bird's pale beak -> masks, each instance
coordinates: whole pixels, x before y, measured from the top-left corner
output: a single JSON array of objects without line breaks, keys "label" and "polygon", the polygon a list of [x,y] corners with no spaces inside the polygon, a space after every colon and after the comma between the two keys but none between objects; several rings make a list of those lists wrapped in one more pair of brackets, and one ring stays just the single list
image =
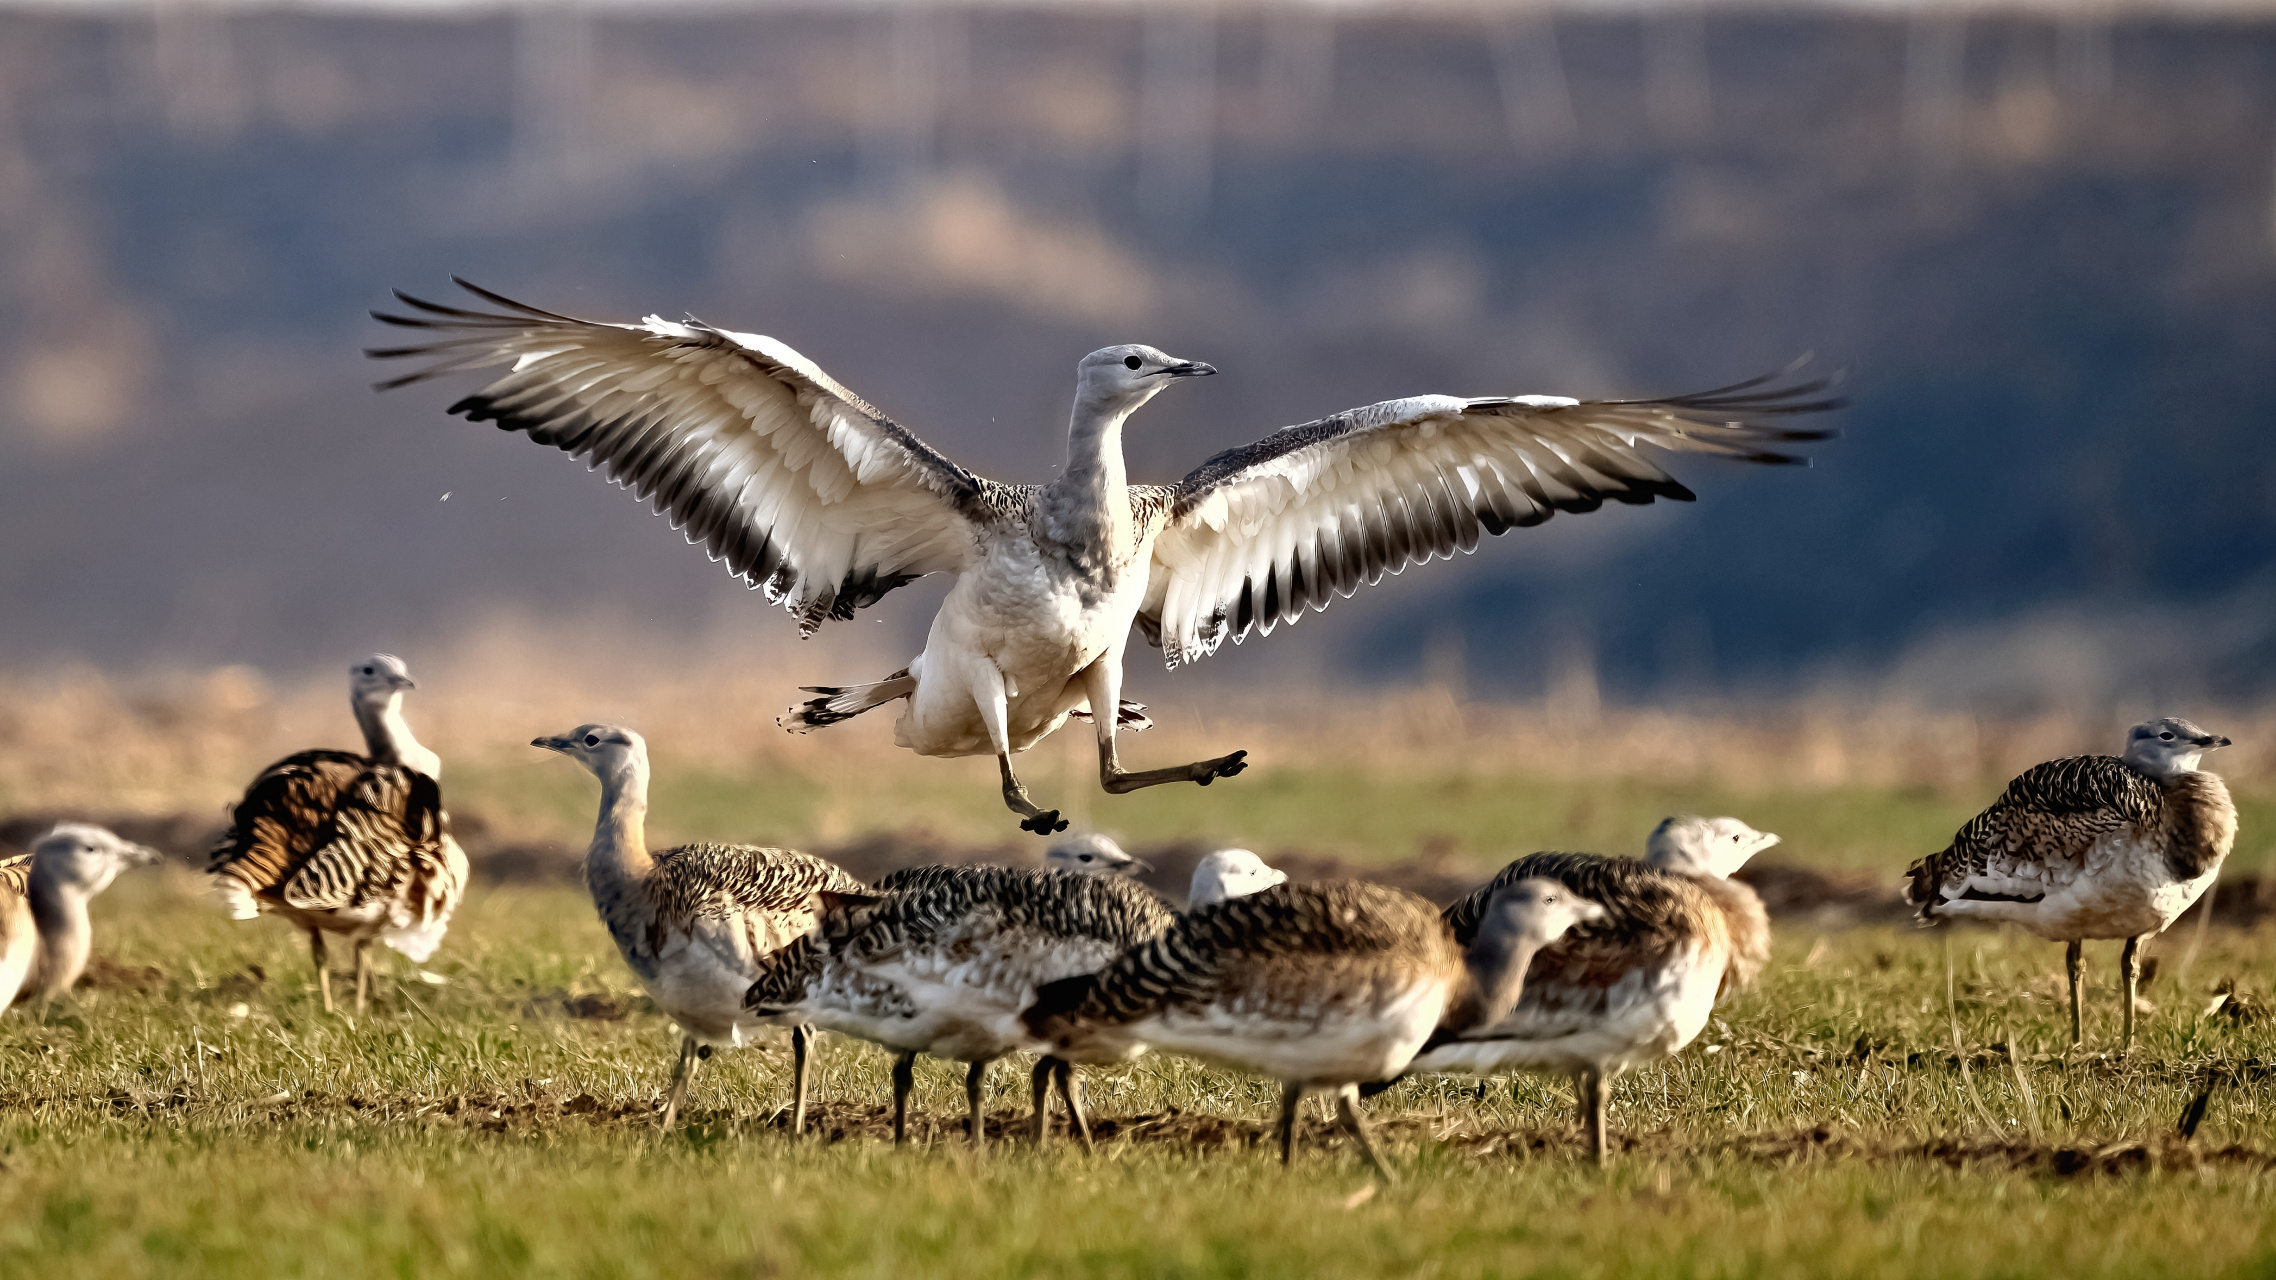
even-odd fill
[{"label": "bird's pale beak", "polygon": [[129,860],[140,865],[153,865],[162,861],[163,856],[159,851],[144,845],[130,843],[125,846],[123,851]]},{"label": "bird's pale beak", "polygon": [[391,687],[403,689],[416,689],[416,682],[408,676],[390,676],[390,683]]},{"label": "bird's pale beak", "polygon": [[1125,875],[1134,876],[1153,873],[1154,869],[1152,864],[1143,859],[1132,857],[1124,867]]},{"label": "bird's pale beak", "polygon": [[574,745],[571,739],[564,737],[554,736],[533,738],[530,745],[557,752],[566,752]]},{"label": "bird's pale beak", "polygon": [[1168,366],[1159,372],[1165,375],[1175,378],[1206,376],[1217,374],[1217,370],[1209,364],[1193,361],[1187,361]]},{"label": "bird's pale beak", "polygon": [[2194,738],[2194,744],[2204,748],[2212,748],[2227,747],[2233,744],[2227,736],[2210,735]]}]

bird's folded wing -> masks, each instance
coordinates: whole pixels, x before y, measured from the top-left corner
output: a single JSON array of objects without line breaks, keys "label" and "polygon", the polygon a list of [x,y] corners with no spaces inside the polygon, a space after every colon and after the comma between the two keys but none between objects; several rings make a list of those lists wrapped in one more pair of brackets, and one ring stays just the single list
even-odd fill
[{"label": "bird's folded wing", "polygon": [[1803,463],[1783,445],[1826,438],[1831,432],[1778,425],[1780,419],[1837,407],[1822,381],[1784,386],[1762,378],[1709,392],[1657,400],[1579,401],[1553,397],[1459,398],[1439,395],[1385,402],[1276,432],[1257,443],[1217,455],[1170,490],[1165,525],[1156,541],[1141,626],[1175,669],[1259,628],[1264,632],[1414,563],[1474,550],[1480,535],[1541,523],[1557,511],[1590,512],[1608,499],[1633,504],[1695,496],[1652,461],[1645,449],[1703,453],[1760,463]]},{"label": "bird's folded wing", "polygon": [[578,456],[663,514],[693,543],[798,617],[804,635],[929,572],[960,570],[973,551],[975,528],[998,518],[997,486],[964,470],[845,388],[795,351],[773,339],[651,317],[636,326],[588,322],[537,310],[459,282],[503,311],[469,311],[396,294],[421,316],[372,313],[384,323],[457,335],[418,345],[369,350],[374,358],[421,357],[433,362],[416,372],[378,385],[383,389],[463,370],[510,364],[509,373],[450,407],[473,421],[491,421]]},{"label": "bird's folded wing", "polygon": [[436,783],[428,775],[397,765],[373,764],[342,794],[325,827],[323,838],[280,889],[280,900],[299,910],[330,911],[377,902],[395,903],[417,870],[431,862],[446,834],[447,822]]},{"label": "bird's folded wing", "polygon": [[2076,876],[2087,849],[2105,835],[2153,824],[2163,803],[2158,783],[2112,756],[2096,755],[2061,759],[2034,766],[2012,781],[2003,796],[1961,828],[1936,871],[1947,896],[1986,895],[2027,898],[2067,883]]}]

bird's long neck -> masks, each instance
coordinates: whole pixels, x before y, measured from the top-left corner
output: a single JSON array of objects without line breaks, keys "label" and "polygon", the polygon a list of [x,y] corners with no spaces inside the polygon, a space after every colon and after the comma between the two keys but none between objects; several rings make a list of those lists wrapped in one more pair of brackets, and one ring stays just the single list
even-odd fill
[{"label": "bird's long neck", "polygon": [[1123,424],[1133,406],[1084,396],[1077,401],[1071,422],[1067,460],[1060,477],[1047,488],[1039,510],[1042,539],[1079,555],[1106,550],[1113,561],[1129,554],[1133,531],[1121,437]]},{"label": "bird's long neck", "polygon": [[402,713],[402,692],[394,691],[383,700],[356,700],[353,705],[356,718],[365,738],[368,757],[383,763],[400,764],[439,779],[440,758],[416,739]]},{"label": "bird's long neck", "polygon": [[587,881],[598,900],[641,883],[653,869],[655,863],[645,844],[644,818],[647,807],[648,773],[644,762],[632,761],[601,777],[602,793],[599,813],[586,864]]},{"label": "bird's long neck", "polygon": [[1522,997],[1525,976],[1533,956],[1542,948],[1540,943],[1507,931],[1490,928],[1479,933],[1464,958],[1468,977],[1462,995],[1453,1005],[1441,1026],[1456,1032],[1495,1025],[1510,1016]]},{"label": "bird's long neck", "polygon": [[27,888],[39,941],[37,989],[43,997],[58,994],[68,989],[84,971],[91,951],[91,928],[88,909],[89,894],[83,887],[47,873],[35,863]]}]

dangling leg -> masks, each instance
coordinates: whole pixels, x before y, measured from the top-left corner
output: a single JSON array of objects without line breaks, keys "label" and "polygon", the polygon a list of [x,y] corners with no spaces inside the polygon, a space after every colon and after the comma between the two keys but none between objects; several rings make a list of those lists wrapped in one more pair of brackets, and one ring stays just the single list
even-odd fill
[{"label": "dangling leg", "polygon": [[1008,699],[1002,674],[987,658],[974,658],[973,663],[977,672],[972,694],[998,759],[1004,800],[1008,808],[1022,816],[1021,829],[1044,835],[1065,830],[1068,824],[1056,810],[1043,810],[1034,804],[1013,771],[1008,723]]},{"label": "dangling leg", "polygon": [[1097,733],[1102,787],[1111,794],[1121,794],[1156,785],[1189,781],[1205,786],[1218,777],[1232,777],[1246,769],[1245,749],[1222,757],[1179,766],[1129,773],[1120,766],[1116,742],[1119,714],[1099,713],[1098,708],[1119,709],[1122,651],[1118,646],[1093,662],[1080,675],[1094,712],[1093,719]]},{"label": "dangling leg", "polygon": [[2129,1053],[2135,1032],[2136,1004],[2141,972],[2140,948],[2143,940],[2151,935],[2146,934],[2126,939],[2121,958],[2123,981],[2123,1025],[2121,1053]]},{"label": "dangling leg", "polygon": [[329,1014],[335,1011],[330,986],[326,943],[321,929],[310,929],[311,954],[318,974],[320,991],[325,1012]]},{"label": "dangling leg", "polygon": [[356,981],[356,1010],[359,1017],[365,1013],[367,1005],[367,993],[370,964],[369,950],[371,941],[367,938],[359,938],[355,943],[354,958]]},{"label": "dangling leg", "polygon": [[1278,1133],[1282,1165],[1286,1168],[1291,1164],[1294,1138],[1294,1131],[1299,1105],[1304,1093],[1303,1085],[1291,1083],[1284,1085],[1283,1105],[1279,1121]]},{"label": "dangling leg", "polygon": [[1031,1088],[1033,1108],[1032,1139],[1039,1151],[1046,1145],[1049,1127],[1048,1113],[1049,1093],[1053,1065],[1056,1059],[1045,1055],[1037,1061],[1031,1075]]},{"label": "dangling leg", "polygon": [[660,1122],[660,1127],[667,1130],[672,1127],[677,1113],[696,1068],[697,1041],[691,1036],[683,1035],[680,1050],[667,1096],[667,1103]]},{"label": "dangling leg", "polygon": [[1608,1091],[1605,1076],[1598,1070],[1591,1068],[1583,1072],[1584,1090],[1582,1104],[1586,1110],[1588,1150],[1593,1163],[1601,1166],[1606,1160],[1606,1096]]},{"label": "dangling leg", "polygon": [[1346,1084],[1336,1092],[1338,1118],[1357,1143],[1365,1160],[1386,1183],[1395,1182],[1396,1176],[1382,1161],[1371,1140],[1360,1108],[1356,1085]]},{"label": "dangling leg", "polygon": [[1063,1060],[1055,1060],[1054,1074],[1060,1094],[1069,1112],[1071,1126],[1081,1141],[1086,1155],[1094,1151],[1092,1140],[1080,1101],[1080,1092],[1075,1083],[1071,1064]]},{"label": "dangling leg", "polygon": [[913,1087],[914,1052],[904,1052],[895,1059],[892,1075],[894,1090],[894,1110],[893,1129],[895,1146],[903,1145],[906,1138],[907,1099]]},{"label": "dangling leg", "polygon": [[989,1062],[977,1061],[969,1064],[966,1082],[971,1143],[975,1150],[983,1149],[986,1143],[985,1118],[982,1109],[982,1091]]},{"label": "dangling leg", "polygon": [[791,1038],[794,1059],[793,1070],[793,1087],[794,1093],[792,1128],[794,1137],[802,1134],[806,1119],[808,1070],[812,1029],[803,1024],[792,1027]]},{"label": "dangling leg", "polygon": [[2071,1042],[2075,1048],[2082,1043],[2082,1000],[2083,942],[2075,939],[2068,942],[2066,948],[2066,966],[2069,986]]}]

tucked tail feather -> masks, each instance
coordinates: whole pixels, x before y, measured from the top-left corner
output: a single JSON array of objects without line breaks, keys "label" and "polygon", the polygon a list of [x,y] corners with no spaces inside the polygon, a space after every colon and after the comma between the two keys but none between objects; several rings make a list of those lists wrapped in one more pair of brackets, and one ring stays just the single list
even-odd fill
[{"label": "tucked tail feather", "polygon": [[826,686],[803,687],[802,691],[823,695],[787,710],[778,720],[778,726],[792,733],[804,733],[841,722],[886,703],[914,694],[916,680],[905,669],[877,682],[838,687]]},{"label": "tucked tail feather", "polygon": [[255,918],[260,910],[258,901],[245,883],[235,876],[224,872],[212,874],[210,888],[213,898],[226,909],[232,919],[242,920]]},{"label": "tucked tail feather", "polygon": [[1907,903],[1917,909],[1918,918],[1925,924],[1935,920],[1935,908],[1943,902],[1940,891],[1942,855],[1929,855],[1913,863],[1907,870],[1908,881],[1904,895]]}]

